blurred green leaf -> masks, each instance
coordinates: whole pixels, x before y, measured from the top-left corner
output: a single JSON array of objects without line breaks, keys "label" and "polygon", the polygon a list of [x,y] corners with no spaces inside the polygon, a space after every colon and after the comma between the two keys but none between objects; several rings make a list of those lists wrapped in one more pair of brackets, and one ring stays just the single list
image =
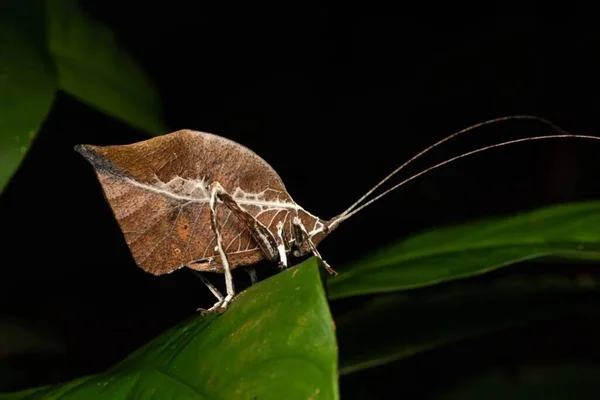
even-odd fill
[{"label": "blurred green leaf", "polygon": [[53,62],[49,55],[47,47],[46,0],[5,0],[0,3],[0,24],[7,24],[19,31],[23,38],[34,45],[38,51],[42,52],[47,60],[47,64],[53,66]]},{"label": "blurred green leaf", "polygon": [[458,341],[499,330],[568,315],[600,315],[597,305],[600,300],[600,273],[596,276],[586,275],[570,276],[543,275],[535,277],[508,276],[485,283],[470,280],[455,282],[451,285],[425,291],[419,290],[409,292],[377,295],[362,307],[336,319],[340,357],[340,374],[346,374],[402,359]]},{"label": "blurred green leaf", "polygon": [[0,360],[6,358],[11,355],[37,351],[62,353],[65,349],[64,345],[54,334],[50,334],[48,327],[25,321],[19,319],[0,316]]},{"label": "blurred green leaf", "polygon": [[136,61],[121,45],[114,33],[107,27],[87,16],[76,0],[48,0],[48,45],[56,63],[60,88],[84,102],[107,114],[120,119],[134,127],[152,134],[161,134],[168,131],[162,121],[162,107],[160,97],[152,82]]},{"label": "blurred green leaf", "polygon": [[444,228],[414,236],[382,250],[369,255],[364,259],[348,266],[339,268],[339,275],[330,279],[328,283],[330,299],[336,299],[365,294],[389,292],[426,286],[485,273],[522,261],[543,258],[600,261],[600,201],[553,206],[515,216],[497,218]]},{"label": "blurred green leaf", "polygon": [[48,60],[44,59],[44,54],[40,51],[16,29],[0,21],[0,192],[3,190],[20,165],[37,133],[47,116],[52,104],[56,90],[56,81]]},{"label": "blurred green leaf", "polygon": [[223,315],[196,316],[160,336],[111,369],[101,374],[86,377],[61,385],[5,395],[0,395],[0,399],[84,399],[89,400],[102,398],[121,399],[309,399],[338,399],[337,372],[337,351],[334,328],[321,280],[319,267],[313,258],[299,265],[274,276],[251,287],[241,294]]},{"label": "blurred green leaf", "polygon": [[0,392],[4,390],[16,390],[23,387],[34,377],[44,382],[53,382],[52,377],[56,377],[60,372],[59,364],[68,357],[65,356],[66,349],[65,345],[53,327],[43,323],[20,317],[5,317],[0,317]]},{"label": "blurred green leaf", "polygon": [[447,393],[442,394],[439,398],[447,400],[454,399],[466,400],[473,399],[509,399],[513,400],[560,399],[567,399],[572,400],[597,398],[597,393],[600,388],[600,366],[574,365],[546,365],[521,367],[516,373],[510,374],[505,372],[495,371],[484,374],[479,377],[459,386]]}]

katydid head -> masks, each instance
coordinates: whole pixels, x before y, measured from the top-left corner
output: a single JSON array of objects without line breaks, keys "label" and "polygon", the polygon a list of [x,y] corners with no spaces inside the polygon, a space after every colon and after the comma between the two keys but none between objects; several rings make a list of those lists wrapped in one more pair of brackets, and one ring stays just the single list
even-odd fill
[{"label": "katydid head", "polygon": [[292,234],[291,248],[291,252],[294,257],[301,257],[313,253],[316,246],[330,233],[327,225],[327,221],[313,215],[302,209],[298,211],[297,217],[293,218],[292,223],[291,236]]}]

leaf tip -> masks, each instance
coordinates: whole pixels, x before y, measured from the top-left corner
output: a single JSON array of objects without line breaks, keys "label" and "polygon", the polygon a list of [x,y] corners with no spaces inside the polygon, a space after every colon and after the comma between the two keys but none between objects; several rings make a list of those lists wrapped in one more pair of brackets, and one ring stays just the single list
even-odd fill
[{"label": "leaf tip", "polygon": [[88,150],[88,149],[87,145],[82,144],[78,144],[74,146],[74,150],[78,153],[84,155],[84,157]]},{"label": "leaf tip", "polygon": [[88,162],[90,162],[97,171],[113,171],[114,168],[111,162],[97,152],[97,146],[82,144],[78,144],[74,146],[74,150],[78,153],[82,155]]}]

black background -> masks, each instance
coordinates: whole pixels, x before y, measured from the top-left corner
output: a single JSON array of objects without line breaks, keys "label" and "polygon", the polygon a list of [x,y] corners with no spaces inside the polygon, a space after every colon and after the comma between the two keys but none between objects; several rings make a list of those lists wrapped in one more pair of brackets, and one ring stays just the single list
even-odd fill
[{"label": "black background", "polygon": [[[560,9],[554,17],[540,15],[534,7],[521,7],[511,15],[501,13],[505,7],[491,5],[489,10],[459,9],[413,11],[302,3],[295,6],[207,6],[203,3],[170,1],[135,6],[112,0],[82,2],[95,18],[112,27],[157,85],[163,99],[167,126],[173,130],[185,128],[217,133],[250,147],[278,171],[293,198],[308,211],[327,219],[339,213],[386,174],[422,148],[459,129],[487,119],[512,114],[535,114],[549,119],[565,129],[582,134],[598,135],[600,28],[589,10]],[[76,143],[119,144],[145,139],[146,135],[62,93],[21,168],[0,198],[0,219],[4,227],[4,263],[0,301],[4,313],[40,321],[66,340],[69,358],[56,364],[65,376],[77,376],[106,368],[152,337],[213,301],[199,280],[185,270],[158,279],[136,268],[89,164],[71,149]],[[455,163],[418,179],[348,221],[319,247],[329,263],[343,273],[343,264],[385,244],[421,230],[487,216],[520,211],[555,203],[599,198],[600,142],[551,140],[496,150]],[[404,177],[438,161],[485,144],[527,136],[553,133],[547,126],[519,120],[481,129],[430,154],[403,173]],[[398,366],[404,374],[431,375],[434,367],[421,357],[412,368]],[[448,365],[452,353],[438,365]],[[376,379],[366,374],[364,385]]]}]

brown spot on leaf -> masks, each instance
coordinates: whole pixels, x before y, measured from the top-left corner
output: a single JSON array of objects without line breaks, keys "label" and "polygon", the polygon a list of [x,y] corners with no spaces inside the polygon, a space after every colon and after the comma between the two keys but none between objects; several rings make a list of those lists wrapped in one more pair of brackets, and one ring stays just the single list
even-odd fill
[{"label": "brown spot on leaf", "polygon": [[189,222],[187,218],[181,218],[178,220],[177,227],[177,235],[183,242],[187,243],[188,239],[189,239],[190,231]]},{"label": "brown spot on leaf", "polygon": [[179,257],[181,253],[181,249],[177,247],[173,242],[171,245],[171,249],[172,253],[175,258]]}]

